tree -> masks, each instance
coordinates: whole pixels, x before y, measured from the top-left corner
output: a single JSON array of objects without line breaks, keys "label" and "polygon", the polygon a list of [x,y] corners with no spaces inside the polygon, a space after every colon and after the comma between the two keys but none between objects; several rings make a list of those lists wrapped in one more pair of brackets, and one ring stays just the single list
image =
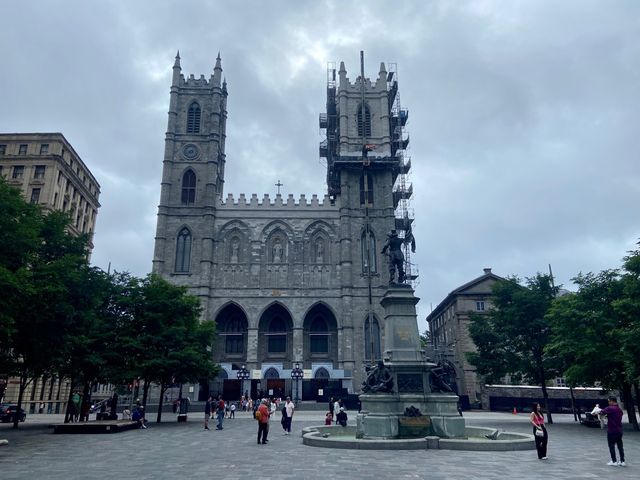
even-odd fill
[{"label": "tree", "polygon": [[173,383],[194,382],[215,375],[216,368],[212,360],[211,353],[207,351],[212,344],[215,331],[214,323],[210,321],[199,322],[200,308],[199,298],[188,294],[186,288],[173,285],[156,275],[151,274],[142,282],[133,325],[137,334],[137,351],[134,355],[138,363],[137,368],[145,382],[145,389],[152,381],[160,384],[160,395],[157,422],[161,421],[163,399],[167,387]]},{"label": "tree", "polygon": [[16,365],[11,350],[10,339],[13,338],[16,319],[20,317],[20,308],[24,286],[19,272],[27,266],[30,258],[38,247],[42,218],[38,206],[25,202],[19,190],[11,187],[7,184],[4,178],[0,175],[0,327],[0,373],[8,374],[15,373]]},{"label": "tree", "polygon": [[[54,370],[59,353],[66,347],[65,327],[73,316],[74,306],[70,290],[73,284],[73,278],[77,272],[86,266],[86,236],[76,237],[68,234],[69,217],[61,212],[53,212],[46,214],[40,212],[40,217],[37,246],[29,255],[26,263],[17,270],[15,274],[20,286],[19,297],[15,300],[16,313],[8,344],[10,348],[14,372],[20,377],[18,401],[19,409],[22,403],[24,391],[31,380]],[[14,422],[14,428],[18,427],[17,417]]]},{"label": "tree", "polygon": [[637,430],[637,421],[631,395],[631,385],[625,365],[626,352],[623,346],[627,328],[626,320],[615,307],[624,297],[624,285],[618,270],[606,270],[596,274],[591,273],[580,274],[572,280],[578,287],[578,292],[557,299],[548,313],[547,318],[552,328],[551,340],[547,348],[548,353],[558,357],[566,367],[564,374],[571,384],[600,384],[607,388],[620,388],[630,421]]},{"label": "tree", "polygon": [[621,277],[623,292],[623,296],[614,302],[614,309],[623,319],[625,326],[620,332],[622,339],[622,352],[627,380],[635,386],[636,399],[640,405],[640,392],[638,386],[640,378],[640,247],[627,255],[623,260],[623,266],[624,272]]},{"label": "tree", "polygon": [[534,384],[541,386],[549,423],[553,423],[548,406],[547,380],[556,372],[545,352],[545,347],[549,340],[550,329],[545,316],[557,291],[548,275],[538,274],[534,277],[526,280],[525,285],[521,285],[516,277],[494,283],[493,289],[493,308],[483,315],[472,315],[469,329],[471,337],[477,348],[477,352],[468,354],[468,359],[476,368],[479,374],[483,375],[490,381],[496,381],[508,374],[526,379]]}]

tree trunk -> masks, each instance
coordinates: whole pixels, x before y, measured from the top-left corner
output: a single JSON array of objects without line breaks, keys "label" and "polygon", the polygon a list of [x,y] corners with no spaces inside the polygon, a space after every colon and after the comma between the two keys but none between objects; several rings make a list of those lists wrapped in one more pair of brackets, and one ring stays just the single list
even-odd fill
[{"label": "tree trunk", "polygon": [[633,397],[632,398],[631,386],[628,382],[623,382],[623,399],[629,420],[629,423],[633,425],[634,430],[638,431],[640,429],[638,425],[638,421],[636,415]]},{"label": "tree trunk", "polygon": [[65,412],[65,416],[64,423],[68,423],[71,421],[71,417],[73,414],[70,408],[72,403],[72,399],[74,390],[74,378],[70,378],[70,387],[69,392],[66,403]]},{"label": "tree trunk", "polygon": [[547,390],[546,385],[546,378],[544,368],[540,366],[540,372],[541,386],[543,395],[544,403],[544,408],[547,413],[547,424],[553,424],[552,415],[549,408],[549,399]]},{"label": "tree trunk", "polygon": [[145,377],[144,382],[143,393],[143,397],[142,404],[146,411],[146,407],[148,398],[148,394],[150,386],[150,383]]},{"label": "tree trunk", "polygon": [[26,377],[26,373],[21,371],[20,377],[19,394],[17,404],[17,410],[13,422],[13,429],[17,429],[19,425],[20,414],[21,410],[24,393],[25,389],[29,382],[29,381]]},{"label": "tree trunk", "polygon": [[569,388],[571,401],[571,406],[574,418],[574,421],[578,421],[578,416],[576,412],[575,403],[575,399],[574,394],[573,387],[570,386]]},{"label": "tree trunk", "polygon": [[160,387],[160,396],[158,404],[157,420],[157,423],[161,423],[162,409],[165,391],[166,391],[166,384],[163,382],[161,382]]},{"label": "tree trunk", "polygon": [[[88,421],[89,413],[88,415],[89,410],[88,407],[90,403],[91,391],[91,382],[85,381],[83,387],[83,392],[80,410],[81,421]],[[86,417],[84,416],[86,411]]]}]

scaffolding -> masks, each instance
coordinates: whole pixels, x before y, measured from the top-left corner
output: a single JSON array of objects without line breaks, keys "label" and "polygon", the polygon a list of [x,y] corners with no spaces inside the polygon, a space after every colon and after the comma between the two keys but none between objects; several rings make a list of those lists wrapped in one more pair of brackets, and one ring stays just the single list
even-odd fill
[{"label": "scaffolding", "polygon": [[408,110],[402,109],[398,84],[397,63],[389,63],[389,69],[387,73],[387,84],[391,141],[391,155],[396,160],[397,172],[393,189],[393,202],[395,210],[395,226],[400,237],[406,240],[403,247],[405,260],[405,269],[406,279],[414,288],[417,284],[418,274],[418,268],[412,261],[412,248],[415,244],[412,231],[414,219],[414,211],[410,206],[411,198],[413,194],[413,187],[409,177],[411,166],[411,159],[406,150],[409,144],[409,137],[405,129],[409,117]]}]

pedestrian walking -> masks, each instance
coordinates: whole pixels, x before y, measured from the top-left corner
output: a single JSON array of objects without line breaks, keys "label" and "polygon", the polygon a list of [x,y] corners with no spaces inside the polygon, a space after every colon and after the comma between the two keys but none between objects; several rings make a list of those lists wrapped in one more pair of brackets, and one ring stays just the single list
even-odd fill
[{"label": "pedestrian walking", "polygon": [[225,414],[225,403],[221,395],[218,396],[217,407],[217,422],[216,429],[218,430],[222,430],[223,428],[223,422]]},{"label": "pedestrian walking", "polygon": [[295,408],[294,404],[288,396],[282,410],[283,412],[283,428],[285,436],[291,434],[291,427],[292,419],[294,412]]},{"label": "pedestrian walking", "polygon": [[329,403],[329,412],[331,413],[332,421],[333,421],[334,414],[335,410],[334,399],[335,398],[331,397]]},{"label": "pedestrian walking", "polygon": [[[608,407],[601,409],[596,405],[592,413],[603,415],[607,415],[607,439],[611,460],[606,464],[610,466],[626,466],[624,450],[622,438],[623,434],[622,421],[623,413],[618,405],[616,397],[612,396],[608,398]],[[615,448],[617,444],[620,460],[618,461],[616,457],[616,453]]]},{"label": "pedestrian walking", "polygon": [[333,404],[333,409],[334,413],[336,416],[336,422],[337,420],[337,416],[339,412],[340,406],[339,400],[335,400]]},{"label": "pedestrian walking", "polygon": [[213,400],[212,396],[209,396],[205,404],[204,429],[206,430],[210,430],[208,425],[211,414]]},{"label": "pedestrian walking", "polygon": [[230,408],[230,413],[229,418],[235,418],[236,405],[235,402],[232,402],[229,408]]},{"label": "pedestrian walking", "polygon": [[257,444],[264,444],[268,443],[267,436],[268,438],[270,410],[267,405],[267,399],[263,399],[256,411],[255,416],[258,422]]},{"label": "pedestrian walking", "polygon": [[531,422],[533,427],[533,431],[537,453],[540,460],[547,460],[547,455],[548,433],[544,425],[544,416],[542,412],[542,409],[539,403],[534,403],[530,417]]}]

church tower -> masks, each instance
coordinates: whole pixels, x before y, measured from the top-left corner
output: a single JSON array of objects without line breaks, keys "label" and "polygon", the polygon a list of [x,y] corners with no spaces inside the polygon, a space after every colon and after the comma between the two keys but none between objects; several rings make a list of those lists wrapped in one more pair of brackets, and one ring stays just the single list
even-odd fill
[{"label": "church tower", "polygon": [[[176,56],[173,71],[163,165],[163,170],[153,265],[153,271],[166,277],[174,275],[176,283],[180,283],[180,276],[193,277],[188,281],[191,286],[198,283],[206,290],[210,272],[213,243],[212,235],[217,206],[223,191],[225,159],[225,134],[227,114],[227,87],[222,78],[221,58],[219,53],[211,76],[208,80],[202,75],[196,79],[193,74],[186,78],[181,72],[179,51]],[[200,282],[193,282],[194,275],[200,278]],[[201,295],[207,296],[207,291],[201,291]]]},{"label": "church tower", "polygon": [[407,178],[411,163],[405,151],[409,142],[404,131],[409,112],[400,108],[396,65],[391,63],[389,71],[381,62],[377,78],[372,80],[364,76],[364,55],[361,51],[360,74],[352,83],[348,77],[343,61],[336,73],[335,63],[328,66],[326,113],[320,114],[320,129],[326,129],[326,139],[321,142],[319,151],[321,159],[326,161],[328,190],[340,212],[340,263],[343,300],[351,303],[342,305],[344,310],[359,309],[367,305],[368,319],[365,323],[365,359],[380,359],[380,346],[376,340],[383,327],[373,315],[389,280],[387,262],[380,253],[389,232],[395,230],[407,240],[405,251],[405,271],[410,282],[417,277],[410,261],[411,226],[413,215],[407,204],[413,192]]}]

